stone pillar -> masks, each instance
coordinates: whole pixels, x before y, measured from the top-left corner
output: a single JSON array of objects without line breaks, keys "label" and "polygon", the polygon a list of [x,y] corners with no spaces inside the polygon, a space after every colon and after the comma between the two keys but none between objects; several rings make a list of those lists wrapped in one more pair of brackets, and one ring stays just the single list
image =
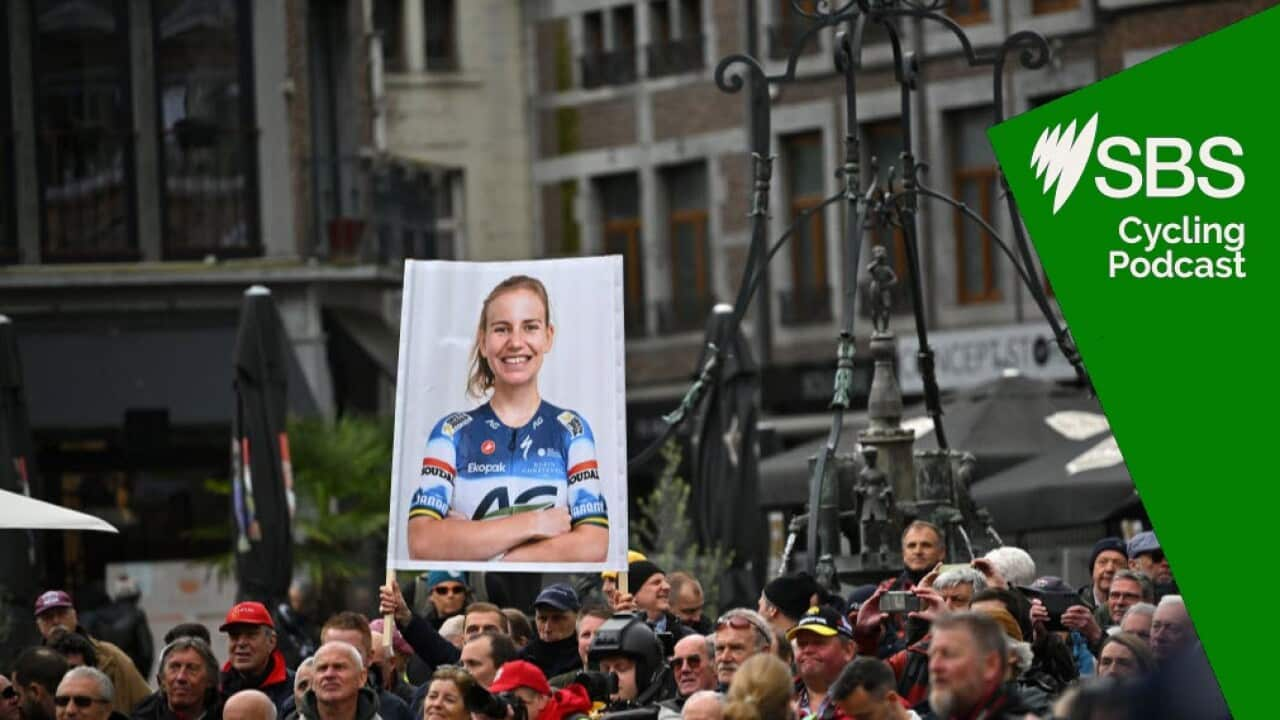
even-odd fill
[{"label": "stone pillar", "polygon": [[135,130],[135,153],[136,207],[139,250],[144,261],[157,261],[163,259],[163,233],[161,209],[164,197],[160,187],[158,156],[161,150],[159,113],[156,106],[157,88],[152,0],[136,0],[128,4],[133,126]]},{"label": "stone pillar", "polygon": [[403,0],[402,12],[401,40],[404,63],[406,71],[411,74],[424,72],[426,68],[425,25],[424,0]]}]

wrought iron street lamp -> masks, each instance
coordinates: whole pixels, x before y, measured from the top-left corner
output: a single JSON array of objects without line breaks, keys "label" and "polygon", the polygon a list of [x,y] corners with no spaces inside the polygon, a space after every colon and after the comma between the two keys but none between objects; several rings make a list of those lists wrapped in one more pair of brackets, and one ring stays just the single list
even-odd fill
[{"label": "wrought iron street lamp", "polygon": [[[897,532],[913,518],[930,519],[944,529],[950,558],[973,553],[977,544],[1000,543],[985,512],[975,507],[966,490],[973,457],[950,448],[944,429],[940,396],[924,311],[917,220],[921,197],[950,206],[988,233],[1007,257],[1052,330],[1060,348],[1083,382],[1088,380],[1068,330],[1053,312],[1013,199],[1001,174],[1000,180],[1015,239],[1011,248],[979,213],[923,182],[928,165],[919,158],[912,130],[913,93],[919,92],[920,60],[905,48],[898,24],[903,18],[940,26],[953,35],[970,67],[990,67],[993,86],[993,124],[1004,121],[1004,72],[1011,53],[1027,69],[1043,68],[1050,59],[1050,46],[1042,35],[1029,31],[1015,32],[992,50],[977,50],[962,26],[943,13],[946,0],[849,0],[820,3],[813,9],[791,0],[792,11],[808,25],[789,50],[782,72],[770,76],[761,61],[747,54],[728,55],[715,67],[715,84],[727,94],[749,90],[749,148],[753,178],[750,212],[751,237],[749,253],[731,319],[738,326],[774,255],[814,214],[835,203],[844,202],[842,291],[831,426],[826,443],[811,467],[807,514],[793,523],[784,558],[784,572],[799,529],[806,530],[807,569],[834,588],[841,578],[880,578],[898,565]],[[772,177],[771,114],[776,91],[795,81],[798,61],[828,27],[836,30],[832,61],[843,82],[845,129],[840,191],[804,212],[774,243],[769,243],[768,200]],[[880,182],[876,172],[865,186],[861,186],[858,93],[864,34],[873,25],[881,28],[891,48],[894,78],[900,92],[903,151],[888,176],[900,175],[900,182]],[[907,277],[896,277],[881,246],[875,246],[868,270],[872,323],[871,350],[876,365],[869,400],[870,427],[858,435],[867,457],[837,451],[846,412],[851,404],[858,281],[864,233],[885,228],[902,233]],[[888,328],[891,286],[906,282],[918,341],[918,360],[927,412],[933,423],[938,450],[911,452],[914,433],[901,427],[902,401],[893,368],[895,338]],[[679,409],[666,418],[672,431],[695,409],[719,361],[715,346],[710,344],[702,372]],[[841,527],[855,552],[840,558]]]}]

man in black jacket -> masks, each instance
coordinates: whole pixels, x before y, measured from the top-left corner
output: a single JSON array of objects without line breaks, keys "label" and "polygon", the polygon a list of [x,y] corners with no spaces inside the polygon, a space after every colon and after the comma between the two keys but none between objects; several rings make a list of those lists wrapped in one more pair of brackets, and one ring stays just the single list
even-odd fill
[{"label": "man in black jacket", "polygon": [[315,655],[315,678],[313,686],[303,697],[302,705],[289,717],[310,720],[382,720],[378,710],[378,696],[368,685],[363,659],[358,650],[349,644],[341,641],[334,641],[322,645]]},{"label": "man in black jacket", "polygon": [[[378,697],[378,713],[385,720],[413,720],[408,704],[388,690],[383,689],[372,682],[374,674],[369,671],[373,661],[372,635],[367,617],[360,613],[345,611],[339,613],[328,619],[321,630],[320,639],[323,644],[339,641],[352,645],[360,652],[364,670],[369,680],[369,686]],[[313,687],[317,686],[319,681],[318,668]]]},{"label": "man in black jacket", "polygon": [[568,584],[558,583],[545,587],[534,601],[536,635],[521,652],[521,658],[529,661],[538,666],[548,678],[581,668],[576,632],[577,614],[581,607],[576,593]]},{"label": "man in black jacket", "polygon": [[160,689],[140,703],[132,713],[133,720],[218,720],[221,716],[221,706],[217,684],[219,675],[216,659],[207,644],[198,638],[182,637],[167,645],[162,652],[158,674]]}]

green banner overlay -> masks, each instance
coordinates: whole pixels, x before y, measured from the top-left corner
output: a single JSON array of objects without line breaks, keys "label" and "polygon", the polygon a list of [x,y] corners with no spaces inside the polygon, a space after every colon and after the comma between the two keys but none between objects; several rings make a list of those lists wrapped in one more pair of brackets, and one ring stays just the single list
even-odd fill
[{"label": "green banner overlay", "polygon": [[1280,260],[1276,237],[1280,218],[1280,126],[1273,108],[1275,48],[1280,37],[1280,10],[1269,10],[992,128],[989,135],[1066,320],[1071,330],[1235,717],[1267,717],[1276,711],[1270,695],[1271,663],[1258,659],[1276,588],[1276,485],[1280,464],[1270,454],[1280,448],[1275,348],[1280,308]]}]

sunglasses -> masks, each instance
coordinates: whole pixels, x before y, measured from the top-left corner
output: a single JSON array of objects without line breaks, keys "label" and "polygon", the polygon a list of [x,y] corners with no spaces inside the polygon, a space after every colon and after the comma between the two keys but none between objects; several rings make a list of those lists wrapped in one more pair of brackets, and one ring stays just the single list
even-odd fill
[{"label": "sunglasses", "polygon": [[671,668],[676,671],[680,671],[683,666],[687,665],[690,670],[696,670],[700,668],[702,664],[702,656],[694,655],[685,657],[673,657],[670,662]]},{"label": "sunglasses", "polygon": [[17,692],[15,688],[10,686],[1,691],[0,692],[0,699],[7,700],[13,699],[17,697]]},{"label": "sunglasses", "polygon": [[753,629],[763,637],[767,641],[772,642],[772,638],[769,633],[747,618],[741,615],[723,616],[716,621],[715,628],[717,630],[726,625],[734,629],[740,630],[749,628]]},{"label": "sunglasses", "polygon": [[1159,563],[1165,560],[1165,555],[1162,550],[1156,550],[1146,553],[1139,554],[1139,557],[1145,555],[1150,557],[1151,562],[1155,563]]},{"label": "sunglasses", "polygon": [[439,585],[432,589],[434,594],[442,596],[449,595],[458,595],[466,593],[466,588],[462,586],[449,586]]},{"label": "sunglasses", "polygon": [[54,699],[56,706],[63,707],[72,702],[79,708],[84,709],[88,708],[95,703],[107,703],[108,701],[102,699],[79,695],[72,696],[62,695],[57,695]]}]

